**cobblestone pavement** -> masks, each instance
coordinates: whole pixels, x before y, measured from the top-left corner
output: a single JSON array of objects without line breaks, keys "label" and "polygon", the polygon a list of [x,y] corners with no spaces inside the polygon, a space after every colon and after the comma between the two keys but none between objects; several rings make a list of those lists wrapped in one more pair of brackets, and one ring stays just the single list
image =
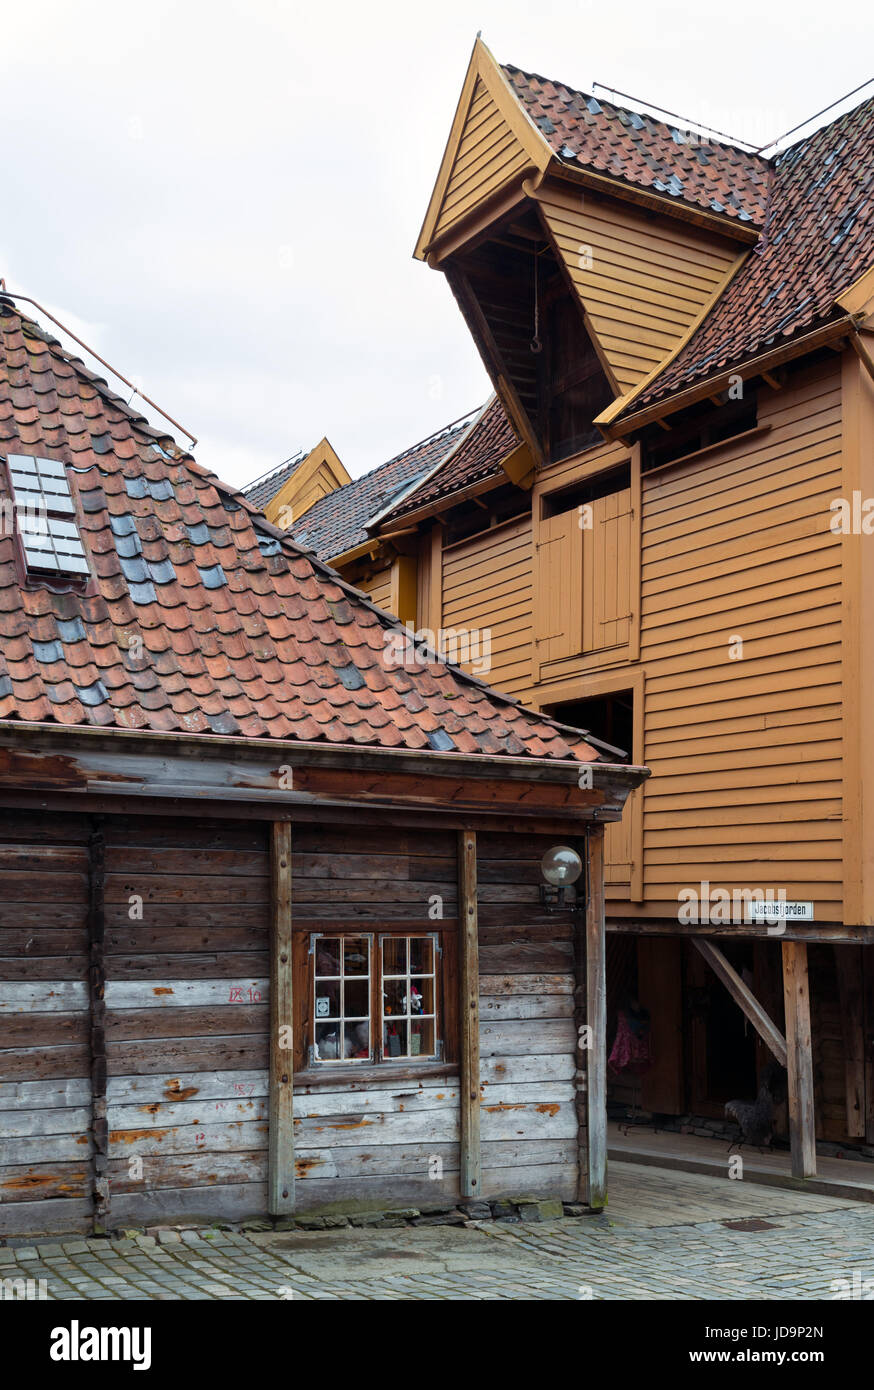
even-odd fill
[{"label": "cobblestone pavement", "polygon": [[[307,1232],[161,1231],[158,1236],[115,1240],[57,1238],[0,1248],[0,1279],[46,1280],[45,1297],[63,1300],[164,1299],[554,1300],[603,1299],[833,1299],[836,1280],[846,1280],[849,1287],[874,1277],[874,1206],[658,1169],[612,1164],[610,1215],[525,1224],[484,1223],[467,1227],[432,1226]],[[723,1223],[753,1218],[768,1223],[765,1229],[734,1231]]]}]

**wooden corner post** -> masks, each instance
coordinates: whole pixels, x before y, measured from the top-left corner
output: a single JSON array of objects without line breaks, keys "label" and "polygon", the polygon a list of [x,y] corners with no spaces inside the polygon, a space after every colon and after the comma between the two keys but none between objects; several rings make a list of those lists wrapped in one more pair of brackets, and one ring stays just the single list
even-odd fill
[{"label": "wooden corner post", "polygon": [[787,1052],[789,1120],[792,1174],[796,1177],[811,1177],[816,1175],[816,1164],[812,1040],[808,975],[807,944],[802,941],[782,941],[782,951]]},{"label": "wooden corner post", "polygon": [[[586,843],[586,903],[585,926],[586,1016],[588,1028],[587,1071],[587,1110],[588,1206],[597,1212],[607,1206],[607,1112],[606,1108],[607,1062],[606,958],[604,888],[604,825],[594,824],[588,828]],[[584,1175],[580,1173],[580,1186]]]},{"label": "wooden corner post", "polygon": [[459,911],[460,1113],[460,1192],[463,1197],[480,1197],[482,1192],[480,1125],[479,1006],[479,979],[476,838],[475,831],[461,831],[458,836]]},{"label": "wooden corner post", "polygon": [[105,836],[102,818],[96,817],[92,820],[88,846],[89,886],[88,925],[89,965],[91,1132],[93,1145],[92,1172],[92,1233],[105,1236],[110,1224],[110,1200],[105,987],[106,983],[105,948]]},{"label": "wooden corner post", "polygon": [[287,822],[272,822],[271,827],[271,931],[269,1089],[269,1142],[268,1211],[272,1216],[294,1212],[295,1196],[293,1113],[293,1045],[292,944],[291,888],[292,881],[291,825]]}]

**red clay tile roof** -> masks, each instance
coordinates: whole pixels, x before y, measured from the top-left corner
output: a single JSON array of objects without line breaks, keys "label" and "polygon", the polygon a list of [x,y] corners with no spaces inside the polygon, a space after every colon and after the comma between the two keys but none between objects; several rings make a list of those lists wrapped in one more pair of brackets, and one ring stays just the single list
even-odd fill
[{"label": "red clay tile roof", "polygon": [[299,454],[287,460],[281,465],[258,478],[241,490],[243,495],[256,509],[263,510],[308,456],[308,451],[302,450]]},{"label": "red clay tile roof", "polygon": [[670,199],[755,226],[764,225],[768,203],[769,160],[727,143],[704,139],[691,144],[686,131],[646,114],[624,109],[546,78],[504,64],[503,70],[514,92],[555,153],[569,167],[584,167]]},{"label": "red clay tile roof", "polygon": [[519,441],[499,399],[495,396],[487,404],[464,437],[439,467],[387,514],[383,521],[394,520],[482,481],[502,474],[502,462],[518,447]]},{"label": "red clay tile roof", "polygon": [[834,313],[834,300],[874,263],[874,101],[873,97],[776,157],[772,198],[767,222],[758,243],[709,315],[676,358],[627,409],[628,414],[673,392],[772,348],[825,321]]},{"label": "red clay tile roof", "polygon": [[[18,581],[15,534],[0,534],[0,718],[60,725],[306,740],[335,744],[588,760],[597,756],[598,746],[436,659],[393,668],[387,653],[386,630],[400,632],[400,625],[269,523],[229,488],[134,412],[102,381],[9,303],[0,298],[0,454],[28,452],[65,461],[92,576],[85,592]],[[6,469],[0,465],[0,492],[8,497]]]},{"label": "red clay tile roof", "polygon": [[371,539],[366,524],[389,505],[392,498],[415,479],[426,475],[466,433],[477,414],[472,413],[406,450],[381,466],[326,495],[311,507],[288,533],[324,560],[331,561]]}]

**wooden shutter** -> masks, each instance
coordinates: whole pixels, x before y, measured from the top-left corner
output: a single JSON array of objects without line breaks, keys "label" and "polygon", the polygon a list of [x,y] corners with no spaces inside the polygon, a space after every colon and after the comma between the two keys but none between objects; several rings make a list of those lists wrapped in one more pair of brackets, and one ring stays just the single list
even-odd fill
[{"label": "wooden shutter", "polygon": [[582,649],[582,581],[583,535],[578,507],[540,520],[535,547],[534,620],[537,662],[541,663],[579,654]]},{"label": "wooden shutter", "polygon": [[631,489],[627,488],[596,499],[591,505],[592,527],[583,532],[583,594],[582,613],[583,651],[588,652],[629,645],[631,633],[632,566],[637,566],[637,556],[632,553],[633,540]]}]

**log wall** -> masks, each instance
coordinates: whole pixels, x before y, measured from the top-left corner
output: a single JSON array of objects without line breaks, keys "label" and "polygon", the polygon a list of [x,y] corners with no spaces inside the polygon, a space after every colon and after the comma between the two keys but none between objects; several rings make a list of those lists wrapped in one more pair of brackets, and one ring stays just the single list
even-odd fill
[{"label": "log wall", "polygon": [[142,817],[106,821],[106,1008],[111,1222],[116,1225],[182,1217],[219,1216],[231,1219],[262,1214],[266,1207],[269,873],[266,831],[262,825],[211,824]]},{"label": "log wall", "polygon": [[3,892],[0,896],[0,1237],[27,1229],[83,1231],[91,1229],[93,1184],[88,972],[88,842],[91,829],[87,817],[0,812],[0,860]]},{"label": "log wall", "polygon": [[[0,909],[0,1234],[74,1230],[188,1220],[242,1219],[267,1210],[270,868],[267,824],[135,816],[102,817],[104,1022],[95,1030],[89,1007],[89,818],[1,812],[0,834],[5,891]],[[294,935],[306,951],[310,933],[344,927],[443,930],[446,1062],[418,1075],[384,1066],[333,1077],[295,1061],[294,1131],[297,1210],[307,1211],[454,1202],[459,1196],[459,1105],[457,1035],[457,833],[295,825],[292,829],[292,919]],[[545,915],[539,905],[540,856],[551,841],[497,834],[478,837],[482,1163],[485,1193],[576,1195],[577,1139],[574,1099],[573,957],[569,917]],[[92,1053],[97,1035],[106,1058],[107,1143],[100,1128],[100,1105],[92,1107]],[[104,1148],[109,1182],[108,1209],[103,1213],[100,1185]]]}]

